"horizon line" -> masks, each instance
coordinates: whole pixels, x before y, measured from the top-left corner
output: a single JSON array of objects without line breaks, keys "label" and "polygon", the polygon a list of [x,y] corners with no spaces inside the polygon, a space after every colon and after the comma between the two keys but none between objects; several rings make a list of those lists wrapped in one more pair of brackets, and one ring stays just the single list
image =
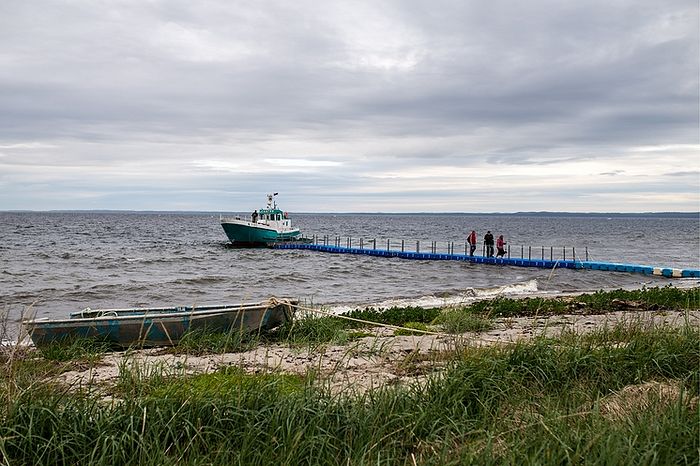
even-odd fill
[{"label": "horizon line", "polygon": [[[351,211],[335,212],[289,211],[290,214],[312,215],[314,214],[329,215],[544,215],[548,214],[555,215],[632,215],[680,215],[685,216],[696,215],[700,216],[700,211],[648,211],[638,212],[628,211],[606,212],[588,211],[583,212],[575,211],[554,211],[539,210],[535,211],[489,212],[443,211],[426,211],[404,212],[380,211]],[[240,213],[245,211],[185,210],[121,209],[53,209],[45,210],[23,209],[10,209],[8,210],[0,210],[0,213],[147,213],[157,213],[180,214],[192,213],[201,214]]]}]

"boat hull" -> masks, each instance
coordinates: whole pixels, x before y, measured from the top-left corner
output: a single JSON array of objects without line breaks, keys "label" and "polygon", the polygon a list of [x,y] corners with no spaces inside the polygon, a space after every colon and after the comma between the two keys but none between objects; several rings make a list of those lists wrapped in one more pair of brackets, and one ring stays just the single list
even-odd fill
[{"label": "boat hull", "polygon": [[287,300],[281,302],[216,306],[207,306],[192,308],[129,309],[115,310],[88,310],[74,314],[68,319],[36,319],[23,322],[25,328],[33,342],[38,347],[45,346],[56,341],[81,338],[90,338],[107,342],[116,347],[147,346],[168,346],[177,344],[186,333],[197,330],[216,332],[241,331],[246,332],[268,330],[283,324],[291,319],[293,314],[293,304]]},{"label": "boat hull", "polygon": [[242,221],[238,222],[235,221],[221,222],[222,227],[230,241],[235,245],[246,246],[252,246],[267,245],[275,242],[292,240],[296,238],[300,235],[300,231],[295,229],[284,231],[280,231],[272,227],[265,225]]}]

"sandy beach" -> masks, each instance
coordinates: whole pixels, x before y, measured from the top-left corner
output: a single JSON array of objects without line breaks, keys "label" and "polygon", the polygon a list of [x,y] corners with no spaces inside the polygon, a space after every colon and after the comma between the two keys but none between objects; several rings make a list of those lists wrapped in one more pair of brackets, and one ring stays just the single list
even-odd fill
[{"label": "sandy beach", "polygon": [[207,373],[229,366],[237,366],[250,373],[274,372],[296,374],[316,373],[318,382],[328,385],[333,392],[352,391],[363,391],[387,384],[407,384],[418,382],[440,368],[440,361],[448,358],[441,357],[459,348],[511,344],[540,336],[555,337],[570,332],[581,334],[621,324],[639,324],[650,327],[659,325],[700,327],[700,310],[686,311],[647,311],[626,310],[594,315],[569,314],[546,317],[526,317],[494,319],[495,326],[492,330],[476,333],[405,336],[394,335],[394,329],[378,326],[364,330],[370,335],[343,345],[322,345],[314,348],[304,347],[298,348],[278,344],[258,346],[250,351],[200,356],[173,354],[164,348],[153,348],[134,351],[107,353],[98,365],[85,370],[74,370],[57,375],[57,381],[75,387],[90,385],[110,386],[118,379],[120,366],[136,365],[141,368],[161,368],[165,374],[177,375]]}]

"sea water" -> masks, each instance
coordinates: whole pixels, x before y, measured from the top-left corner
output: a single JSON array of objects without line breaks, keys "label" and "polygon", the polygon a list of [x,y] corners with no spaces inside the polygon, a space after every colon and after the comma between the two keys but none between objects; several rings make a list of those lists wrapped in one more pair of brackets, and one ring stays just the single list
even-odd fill
[{"label": "sea water", "polygon": [[[575,293],[604,289],[664,286],[698,286],[698,279],[677,279],[604,271],[557,269],[553,270],[479,264],[457,261],[426,261],[324,253],[311,251],[231,248],[215,213],[26,213],[0,212],[0,306],[16,320],[28,314],[44,317],[60,317],[84,308],[115,308],[248,302],[267,299],[272,296],[293,298],[338,312],[355,308],[415,305],[430,306],[468,302],[485,297]],[[452,242],[456,253],[462,252],[467,234],[474,228],[481,239],[488,229],[496,236],[503,234],[514,257],[528,251],[535,257],[574,248],[583,260],[586,249],[591,260],[699,269],[698,242],[700,223],[697,217],[572,216],[525,215],[291,214],[292,222],[308,237],[342,238],[344,246],[350,237],[354,244],[385,249],[387,240],[397,249],[403,239],[406,250],[414,250],[418,241],[425,252],[435,240],[439,249]]]}]

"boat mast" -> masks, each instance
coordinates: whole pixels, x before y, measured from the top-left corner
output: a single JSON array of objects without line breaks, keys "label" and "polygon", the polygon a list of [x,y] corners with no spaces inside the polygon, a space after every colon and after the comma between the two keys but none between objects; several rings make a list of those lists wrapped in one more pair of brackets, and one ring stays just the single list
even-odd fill
[{"label": "boat mast", "polygon": [[267,209],[277,209],[276,202],[274,202],[274,196],[278,195],[278,193],[273,193],[271,194],[267,194]]}]

